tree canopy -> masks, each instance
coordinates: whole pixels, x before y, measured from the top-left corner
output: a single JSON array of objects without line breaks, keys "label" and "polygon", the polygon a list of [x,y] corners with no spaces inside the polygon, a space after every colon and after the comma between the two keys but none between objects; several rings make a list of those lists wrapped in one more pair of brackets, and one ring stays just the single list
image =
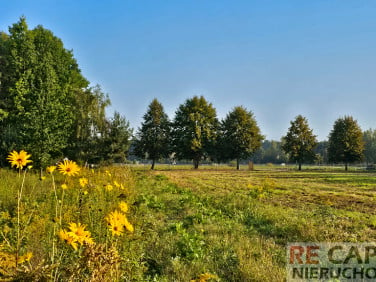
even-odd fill
[{"label": "tree canopy", "polygon": [[370,130],[366,130],[363,134],[364,148],[364,155],[365,159],[368,164],[375,164],[376,162],[376,130],[372,129],[368,129]]},{"label": "tree canopy", "polygon": [[39,166],[43,166],[51,157],[61,154],[62,150],[67,147],[68,142],[74,121],[74,115],[71,101],[75,98],[75,90],[87,87],[88,82],[81,74],[77,64],[71,52],[65,49],[61,40],[50,31],[38,26],[32,30],[28,29],[26,19],[23,17],[9,28],[9,35],[3,43],[2,56],[5,63],[2,68],[2,86],[0,94],[2,102],[2,108],[7,117],[2,120],[2,127],[5,137],[2,141],[7,149],[23,148],[33,152],[35,163]]},{"label": "tree canopy", "polygon": [[164,109],[162,105],[157,99],[153,99],[149,106],[147,111],[143,117],[143,121],[136,135],[135,146],[135,151],[137,156],[148,159],[152,160],[152,164],[151,169],[154,169],[155,161],[161,158],[167,158],[170,152],[170,122],[167,115],[164,111]]},{"label": "tree canopy", "polygon": [[310,162],[314,160],[315,156],[314,150],[317,145],[316,137],[313,133],[308,124],[308,120],[304,117],[299,114],[295,119],[295,120],[290,122],[291,125],[287,132],[286,136],[282,137],[282,147],[285,153],[289,155],[290,160],[297,162],[299,166],[299,170],[301,170],[301,166],[303,162]]},{"label": "tree canopy", "polygon": [[[101,91],[100,87],[89,87],[89,81],[82,75],[72,51],[65,49],[63,42],[50,31],[39,25],[33,29],[29,29],[25,18],[21,17],[18,22],[9,27],[9,34],[0,32],[0,158],[5,160],[5,155],[12,150],[24,149],[33,154],[34,165],[41,168],[46,166],[52,159],[60,158],[64,155],[85,162],[94,159],[93,153],[99,153],[97,146],[104,145],[98,139],[104,138],[111,122],[106,118],[105,109],[110,103],[109,98]],[[108,136],[113,137],[111,132]]]},{"label": "tree canopy", "polygon": [[363,133],[356,120],[355,120],[350,116],[345,116],[344,118],[340,118],[335,121],[333,128],[329,136],[328,154],[328,158],[330,162],[339,163],[344,163],[346,171],[348,168],[348,164],[362,159],[363,155],[364,148]]},{"label": "tree canopy", "polygon": [[198,168],[201,161],[205,158],[214,155],[214,146],[217,134],[218,122],[215,109],[211,103],[207,102],[203,96],[199,97],[194,95],[194,97],[185,101],[185,103],[180,105],[176,112],[172,130],[173,148],[178,159],[189,159],[193,160],[194,168]]},{"label": "tree canopy", "polygon": [[237,169],[239,169],[239,164],[241,159],[245,159],[250,157],[261,147],[262,141],[264,138],[261,134],[260,130],[254,117],[252,112],[239,105],[231,111],[221,123],[219,133],[218,141],[219,157],[223,160],[229,160],[236,159],[237,163]]}]

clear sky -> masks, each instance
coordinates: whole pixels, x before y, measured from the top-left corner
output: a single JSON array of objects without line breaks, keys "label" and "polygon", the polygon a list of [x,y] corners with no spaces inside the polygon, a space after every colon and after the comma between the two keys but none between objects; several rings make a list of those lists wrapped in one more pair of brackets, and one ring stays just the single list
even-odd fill
[{"label": "clear sky", "polygon": [[326,139],[336,118],[351,114],[359,123],[363,130],[376,127],[376,0],[318,0],[274,1],[172,0],[106,0],[100,1],[90,0],[0,0],[0,30],[7,31],[9,26],[17,21],[21,15],[25,15],[30,29],[40,24],[62,39],[67,49],[72,49],[84,76],[94,85],[99,83],[105,92],[109,94],[112,104],[109,114],[116,110],[126,117],[134,128],[138,128],[148,105],[154,97],[161,101],[168,115],[173,119],[176,108],[187,99],[195,95],[203,95],[215,106],[219,118],[223,118],[234,106],[243,105],[254,113],[263,134],[269,139],[279,140],[286,132],[292,119],[299,114],[307,117],[311,127],[320,140]]}]

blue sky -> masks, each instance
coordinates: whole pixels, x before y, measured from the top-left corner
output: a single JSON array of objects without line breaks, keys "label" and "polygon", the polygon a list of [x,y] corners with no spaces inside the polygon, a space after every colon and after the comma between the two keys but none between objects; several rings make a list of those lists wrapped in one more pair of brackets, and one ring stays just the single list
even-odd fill
[{"label": "blue sky", "polygon": [[263,134],[269,139],[279,140],[286,132],[292,119],[299,114],[308,118],[311,127],[320,140],[326,139],[336,119],[341,116],[350,115],[357,119],[363,130],[376,127],[375,107],[376,99],[376,1],[354,0],[276,1],[210,1],[158,0],[142,1],[109,0],[105,1],[1,0],[0,30],[6,31],[21,15],[25,15],[30,28],[40,24],[62,39],[67,49],[72,49],[84,76],[93,84],[100,84],[112,101],[109,116],[115,110],[125,116],[135,129],[139,126],[148,105],[155,96],[160,100],[171,119],[179,105],[194,95],[203,95],[216,107],[219,118],[223,118],[234,106],[243,105],[254,113]]}]

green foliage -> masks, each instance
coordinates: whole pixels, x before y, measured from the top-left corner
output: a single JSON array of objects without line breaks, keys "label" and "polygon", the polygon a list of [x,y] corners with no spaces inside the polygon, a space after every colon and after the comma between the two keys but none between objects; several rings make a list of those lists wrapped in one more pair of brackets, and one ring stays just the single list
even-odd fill
[{"label": "green foliage", "polygon": [[100,159],[99,155],[103,150],[103,141],[102,137],[106,135],[106,131],[108,126],[108,122],[106,118],[106,109],[111,103],[109,97],[104,93],[99,85],[95,85],[97,86],[86,89],[77,89],[76,94],[72,102],[72,105],[74,109],[75,116],[73,128],[71,135],[69,147],[65,151],[66,155],[83,163],[97,163]]},{"label": "green foliage", "polygon": [[257,150],[253,156],[252,155],[252,160],[256,163],[283,163],[287,162],[287,157],[283,150],[282,149],[282,143],[278,141],[270,140],[264,140],[262,143],[261,148]]},{"label": "green foliage", "polygon": [[235,107],[226,117],[221,123],[219,134],[218,146],[219,158],[223,160],[237,159],[237,169],[239,169],[239,163],[240,159],[245,159],[250,157],[261,147],[261,143],[264,138],[261,134],[260,130],[254,117],[252,112],[246,110],[243,106]]},{"label": "green foliage", "polygon": [[199,97],[195,96],[192,98],[186,100],[184,104],[180,105],[176,113],[173,125],[173,130],[172,134],[174,151],[178,159],[192,159],[194,163],[194,167],[198,168],[200,161],[214,154],[214,147],[216,139],[216,134],[218,126],[218,121],[216,117],[216,111],[212,104],[207,102],[203,96]]},{"label": "green foliage", "polygon": [[299,170],[301,170],[301,164],[304,162],[311,162],[314,160],[315,156],[314,150],[317,145],[316,135],[313,135],[312,131],[309,127],[308,122],[306,118],[298,114],[294,121],[291,121],[291,125],[287,133],[287,135],[282,138],[283,142],[282,148],[289,156],[290,160],[298,162],[299,166]]},{"label": "green foliage", "polygon": [[132,130],[130,127],[129,123],[124,116],[122,116],[117,112],[115,110],[113,117],[109,123],[109,127],[106,140],[107,145],[109,149],[108,155],[103,158],[108,161],[109,160],[113,162],[120,163],[124,163],[126,159],[126,155],[128,151],[130,145],[130,141],[132,134]]},{"label": "green foliage", "polygon": [[135,152],[138,157],[144,158],[152,160],[152,165],[151,169],[155,169],[154,168],[155,161],[161,158],[168,157],[170,151],[170,123],[167,115],[164,111],[162,104],[155,98],[150,104],[147,111],[143,117],[144,121],[142,122],[141,127],[138,131],[136,135],[135,146]]},{"label": "green foliage", "polygon": [[3,161],[8,152],[12,150],[27,149],[33,156],[35,166],[41,168],[46,166],[52,159],[56,159],[66,156],[84,163],[90,163],[103,161],[112,162],[124,162],[132,133],[128,122],[119,113],[115,113],[113,119],[106,119],[106,108],[110,105],[110,101],[98,85],[94,87],[88,87],[89,83],[82,75],[77,63],[71,51],[65,49],[62,41],[50,31],[39,26],[29,31],[25,18],[21,17],[19,21],[9,28],[9,34],[0,33],[0,156]]},{"label": "green foliage", "polygon": [[335,121],[333,128],[329,136],[328,157],[330,162],[338,163],[341,162],[345,163],[345,168],[347,171],[347,165],[350,163],[361,160],[363,156],[364,146],[363,135],[362,131],[357,122],[350,116],[345,116],[344,118],[340,118]]},{"label": "green foliage", "polygon": [[328,141],[319,141],[314,151],[316,154],[316,162],[319,164],[327,164],[328,162],[328,155],[327,151],[328,145]]},{"label": "green foliage", "polygon": [[177,242],[176,241],[177,253],[175,255],[180,257],[186,260],[191,261],[195,260],[202,259],[204,255],[204,250],[203,248],[205,243],[201,235],[197,231],[192,232],[188,232],[184,227],[182,222],[174,224],[175,230],[179,238]]},{"label": "green foliage", "polygon": [[376,130],[368,129],[370,130],[366,130],[363,134],[364,148],[364,156],[367,163],[371,163],[372,164],[376,163]]},{"label": "green foliage", "polygon": [[74,120],[74,116],[71,102],[74,97],[76,89],[80,89],[87,86],[88,82],[81,75],[76,62],[71,52],[65,49],[61,40],[50,31],[38,26],[32,30],[28,29],[25,18],[23,17],[9,28],[9,35],[2,45],[1,56],[7,63],[2,68],[2,76],[0,97],[2,101],[2,113],[1,130],[6,133],[1,141],[3,150],[2,155],[14,147],[26,149],[33,153],[34,164],[38,166],[45,166],[50,158],[61,154],[62,150],[67,147]]}]

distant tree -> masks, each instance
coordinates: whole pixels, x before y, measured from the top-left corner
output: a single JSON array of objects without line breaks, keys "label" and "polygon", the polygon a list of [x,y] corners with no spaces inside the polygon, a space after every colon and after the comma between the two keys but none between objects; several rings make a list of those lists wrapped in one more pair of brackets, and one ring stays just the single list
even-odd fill
[{"label": "distant tree", "polygon": [[106,138],[105,138],[109,152],[105,159],[108,161],[119,163],[125,163],[126,159],[129,148],[133,130],[130,127],[129,123],[124,116],[122,116],[117,112],[115,110],[113,117],[109,121],[109,129]]},{"label": "distant tree", "polygon": [[196,170],[199,166],[199,163],[205,158],[214,154],[215,149],[216,134],[218,126],[218,121],[216,115],[216,111],[212,104],[207,102],[203,96],[199,97],[196,96],[186,100],[184,104],[180,105],[176,113],[173,124],[173,129],[172,133],[173,139],[173,147],[178,159],[192,159]]},{"label": "distant tree", "polygon": [[220,154],[220,158],[226,160],[236,159],[237,166],[236,167],[239,171],[240,160],[245,159],[250,157],[260,148],[264,137],[261,135],[260,130],[254,117],[252,112],[239,105],[231,111],[221,123],[219,133],[218,142],[218,146]]},{"label": "distant tree", "polygon": [[348,164],[362,159],[363,155],[364,148],[363,133],[356,120],[355,120],[350,116],[345,116],[344,118],[340,118],[335,121],[333,128],[329,136],[328,157],[330,162],[336,162],[334,163],[343,162],[345,165],[345,170],[348,171]]},{"label": "distant tree", "polygon": [[258,149],[252,157],[252,160],[256,163],[283,163],[287,162],[287,156],[283,150],[282,149],[282,144],[280,141],[270,140],[264,140],[262,143],[261,148]]},{"label": "distant tree", "polygon": [[324,163],[328,163],[328,155],[327,151],[328,147],[328,141],[319,141],[314,151],[316,155],[317,160],[316,160],[319,164]]},{"label": "distant tree", "polygon": [[147,111],[143,117],[143,121],[136,135],[136,138],[134,142],[135,146],[135,152],[136,156],[143,158],[150,159],[152,162],[151,169],[154,169],[155,165],[155,161],[161,158],[169,157],[170,149],[170,122],[167,115],[164,111],[162,104],[155,98],[150,104]]},{"label": "distant tree", "polygon": [[77,89],[76,94],[72,102],[73,111],[75,115],[73,127],[71,134],[69,147],[65,150],[65,154],[71,158],[79,161],[83,163],[96,163],[100,161],[102,157],[99,156],[103,153],[103,138],[108,134],[109,126],[109,122],[106,116],[106,109],[111,103],[109,97],[104,93],[99,85],[96,86],[85,89]]},{"label": "distant tree", "polygon": [[368,129],[370,130],[366,130],[363,134],[364,148],[364,156],[367,163],[367,164],[371,163],[372,164],[376,163],[376,130],[372,129]]},{"label": "distant tree", "polygon": [[299,166],[299,170],[301,170],[301,166],[303,162],[310,162],[314,160],[315,156],[314,150],[317,144],[316,136],[314,135],[312,131],[309,127],[308,122],[306,118],[300,115],[298,115],[295,120],[290,122],[291,124],[286,136],[282,137],[282,147],[285,152],[289,155],[290,160],[297,162]]}]

